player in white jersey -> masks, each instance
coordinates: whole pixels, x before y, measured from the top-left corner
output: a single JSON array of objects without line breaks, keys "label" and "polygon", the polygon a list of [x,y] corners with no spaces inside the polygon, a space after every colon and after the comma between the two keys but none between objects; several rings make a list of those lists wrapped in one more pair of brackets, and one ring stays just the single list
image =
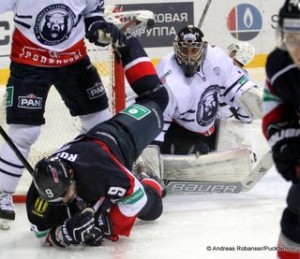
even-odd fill
[{"label": "player in white jersey", "polygon": [[202,40],[204,34],[198,29],[190,24],[179,31],[174,41],[174,51],[161,59],[157,67],[157,71],[170,96],[169,104],[164,113],[164,119],[165,123],[163,132],[158,137],[155,142],[161,146],[161,153],[182,154],[197,153],[204,154],[214,150],[216,138],[215,126],[219,115],[219,104],[222,102],[230,106],[236,118],[243,122],[248,123],[253,119],[244,111],[240,107],[236,101],[243,93],[257,86],[247,78],[248,77],[240,72],[237,67],[233,65],[232,59],[220,48],[210,46],[207,42]]},{"label": "player in white jersey", "polygon": [[[110,118],[108,107],[108,100],[100,77],[89,59],[84,41],[84,36],[91,42],[101,46],[105,45],[98,42],[99,31],[104,31],[110,40],[115,46],[124,45],[126,38],[115,25],[105,22],[103,17],[104,5],[104,0],[62,0],[58,1],[50,0],[37,1],[33,0],[5,0],[0,3],[0,14],[9,11],[14,12],[15,27],[12,38],[10,74],[7,84],[7,122],[9,126],[9,135],[26,159],[31,146],[39,136],[41,125],[45,123],[44,114],[46,100],[50,86],[54,85],[62,97],[72,116],[79,116],[82,123],[82,132],[86,132],[95,125]],[[4,144],[0,152],[0,228],[7,225],[2,225],[1,222],[15,219],[15,215],[12,196],[25,168],[8,145]]]},{"label": "player in white jersey", "polygon": [[[255,48],[250,44],[246,42],[238,41],[236,42],[231,44],[227,47],[227,51],[228,55],[232,58],[233,62],[233,63],[237,68],[238,71],[246,76],[252,81],[251,75],[249,73],[245,68],[245,66],[249,64],[254,59],[255,53]],[[223,102],[219,104],[221,108],[220,111],[220,117],[223,119],[227,119],[233,117],[234,115],[230,109],[230,107],[224,102]]]},{"label": "player in white jersey", "polygon": [[254,58],[255,54],[255,49],[252,45],[247,42],[237,41],[237,42],[230,44],[227,48],[228,55],[233,59],[233,61],[234,65],[241,69],[239,69],[239,70],[250,78],[249,74],[247,70],[245,70],[245,66],[252,62]]}]

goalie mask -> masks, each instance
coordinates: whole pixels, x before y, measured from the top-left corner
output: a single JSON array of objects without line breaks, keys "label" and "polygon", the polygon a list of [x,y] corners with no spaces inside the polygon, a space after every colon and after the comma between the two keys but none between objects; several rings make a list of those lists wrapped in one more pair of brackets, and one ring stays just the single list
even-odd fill
[{"label": "goalie mask", "polygon": [[76,195],[75,186],[75,182],[72,176],[69,171],[71,168],[65,161],[57,157],[46,157],[39,161],[36,166],[34,170],[33,175],[34,183],[40,196],[49,202],[59,205],[67,204],[69,202],[75,197],[74,191]]},{"label": "goalie mask", "polygon": [[193,77],[194,75],[201,65],[205,58],[207,47],[207,42],[202,41],[203,34],[199,28],[189,25],[180,30],[176,36],[173,45],[175,53],[175,57],[178,64],[183,70],[184,75],[187,77]]}]

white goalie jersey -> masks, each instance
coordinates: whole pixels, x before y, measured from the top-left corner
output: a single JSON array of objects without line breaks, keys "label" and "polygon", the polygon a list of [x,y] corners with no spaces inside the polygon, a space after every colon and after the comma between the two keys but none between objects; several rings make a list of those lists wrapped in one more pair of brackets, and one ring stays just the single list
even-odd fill
[{"label": "white goalie jersey", "polygon": [[206,57],[198,72],[191,78],[185,77],[180,66],[177,63],[173,52],[163,58],[157,67],[157,72],[169,93],[169,103],[164,113],[164,119],[165,123],[163,131],[156,139],[158,141],[163,141],[165,132],[167,131],[172,121],[174,121],[183,127],[191,131],[206,135],[210,134],[216,119],[220,116],[219,111],[220,110],[219,103],[225,103],[239,111],[240,115],[244,118],[245,122],[250,122],[251,118],[244,113],[234,99],[240,96],[245,92],[251,88],[256,87],[254,83],[252,82],[233,65],[232,59],[228,57],[224,51],[217,47],[212,47],[208,45]]}]

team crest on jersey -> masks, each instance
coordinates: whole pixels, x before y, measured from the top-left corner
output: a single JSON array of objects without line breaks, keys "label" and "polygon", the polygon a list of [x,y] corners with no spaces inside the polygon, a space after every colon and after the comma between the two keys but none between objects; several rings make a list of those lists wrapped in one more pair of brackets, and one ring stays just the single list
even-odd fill
[{"label": "team crest on jersey", "polygon": [[221,73],[221,68],[219,67],[214,67],[213,70],[215,74],[215,75],[219,76]]},{"label": "team crest on jersey", "polygon": [[207,126],[213,122],[217,114],[218,108],[218,101],[219,93],[218,86],[214,85],[211,85],[204,91],[202,95],[198,104],[197,114],[196,119],[197,119],[197,123],[202,126]]},{"label": "team crest on jersey", "polygon": [[74,25],[75,14],[69,7],[63,4],[55,4],[47,7],[42,10],[38,15],[35,24],[34,30],[36,37],[38,41],[45,45],[56,45],[68,39]]}]

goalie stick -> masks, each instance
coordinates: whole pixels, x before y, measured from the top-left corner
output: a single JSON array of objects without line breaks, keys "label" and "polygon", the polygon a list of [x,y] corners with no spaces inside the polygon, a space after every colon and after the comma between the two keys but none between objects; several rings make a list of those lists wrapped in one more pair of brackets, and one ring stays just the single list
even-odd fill
[{"label": "goalie stick", "polygon": [[208,10],[210,5],[212,1],[213,0],[208,0],[204,9],[202,15],[200,19],[197,27],[198,27],[200,30],[202,26]]},{"label": "goalie stick", "polygon": [[272,155],[271,151],[268,151],[257,164],[251,171],[249,175],[242,183],[242,187],[243,191],[248,191],[265,175],[273,165],[273,162]]}]

